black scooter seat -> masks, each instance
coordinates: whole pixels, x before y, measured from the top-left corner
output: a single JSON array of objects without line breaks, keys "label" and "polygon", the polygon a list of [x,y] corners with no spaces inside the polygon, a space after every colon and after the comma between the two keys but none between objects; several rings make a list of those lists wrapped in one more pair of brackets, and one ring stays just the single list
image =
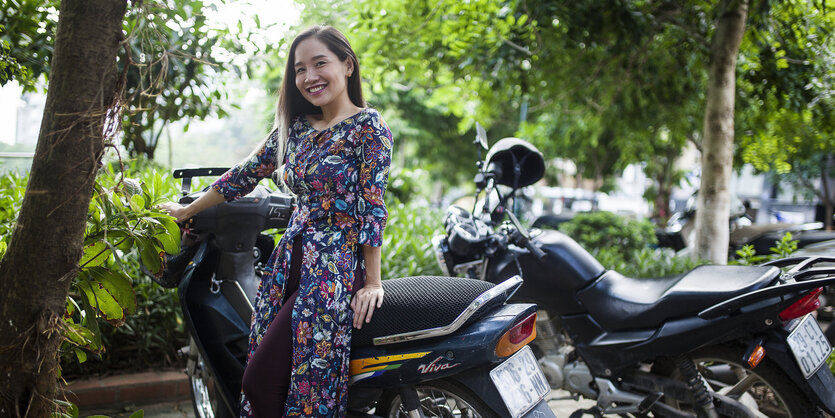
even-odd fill
[{"label": "black scooter seat", "polygon": [[662,278],[640,279],[626,277],[614,271],[608,271],[588,287],[578,292],[578,298],[588,310],[591,315],[605,330],[616,331],[655,328],[668,319],[695,316],[698,312],[715,304],[751,291],[760,289],[769,285],[779,276],[780,271],[777,267],[704,265],[681,275]]},{"label": "black scooter seat", "polygon": [[[374,338],[401,334],[446,326],[450,324],[480,295],[494,286],[492,283],[477,280],[446,277],[419,276],[385,280],[382,283],[385,292],[382,306],[374,311],[371,322],[363,325],[361,329],[352,329],[352,347],[371,346]],[[476,320],[481,312],[477,312],[469,321]]]}]

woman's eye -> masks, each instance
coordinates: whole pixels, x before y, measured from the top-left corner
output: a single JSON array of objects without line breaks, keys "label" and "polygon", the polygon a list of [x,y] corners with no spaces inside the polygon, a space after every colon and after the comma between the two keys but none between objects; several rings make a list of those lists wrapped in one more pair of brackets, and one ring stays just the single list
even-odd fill
[{"label": "woman's eye", "polygon": [[322,61],[320,61],[315,64],[319,67],[320,67],[326,64],[326,62]]},{"label": "woman's eye", "polygon": [[296,69],[296,74],[298,74],[304,72],[304,68],[300,68]]}]

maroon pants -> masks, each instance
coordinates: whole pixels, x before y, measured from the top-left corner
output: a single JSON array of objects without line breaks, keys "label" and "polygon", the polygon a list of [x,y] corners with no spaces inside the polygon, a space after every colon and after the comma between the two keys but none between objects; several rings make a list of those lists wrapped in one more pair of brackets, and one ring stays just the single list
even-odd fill
[{"label": "maroon pants", "polygon": [[[293,351],[291,319],[293,306],[298,295],[303,250],[301,236],[294,239],[290,271],[286,279],[284,300],[278,313],[271,323],[253,355],[249,360],[243,376],[242,388],[251,406],[254,417],[281,417],[284,411],[290,383]],[[352,295],[364,284],[363,272],[358,261],[356,271]]]}]

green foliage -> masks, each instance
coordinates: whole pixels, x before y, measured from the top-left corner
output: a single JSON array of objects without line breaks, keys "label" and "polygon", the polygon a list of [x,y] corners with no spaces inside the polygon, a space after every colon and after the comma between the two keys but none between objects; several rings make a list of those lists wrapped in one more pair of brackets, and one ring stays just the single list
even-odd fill
[{"label": "green foliage", "polygon": [[228,62],[218,60],[217,55],[243,53],[243,48],[235,33],[229,28],[220,28],[207,25],[205,11],[216,9],[216,5],[208,1],[196,0],[177,2],[159,0],[143,3],[129,10],[125,24],[126,31],[129,35],[130,56],[120,59],[120,68],[130,59],[131,65],[127,72],[126,94],[129,99],[129,111],[125,113],[123,127],[123,145],[134,155],[143,155],[153,159],[156,148],[167,124],[181,120],[202,119],[214,113],[222,117],[226,114],[222,102],[228,100],[220,73],[223,69],[236,69],[240,75],[240,69]]},{"label": "green foliage", "polygon": [[[105,165],[99,175],[85,233],[85,250],[80,263],[82,268],[72,288],[65,317],[70,331],[68,343],[62,347],[62,365],[64,375],[81,375],[127,368],[132,370],[178,364],[176,350],[186,343],[177,295],[153,283],[139,268],[142,263],[151,271],[162,272],[161,257],[163,252],[174,254],[179,252],[180,230],[171,217],[153,207],[176,194],[174,179],[167,172],[144,158],[121,163],[115,162]],[[100,327],[100,320],[115,326]],[[75,355],[79,362],[72,361],[71,353]],[[79,365],[90,359],[85,366]]]},{"label": "green foliage", "polygon": [[[104,350],[99,319],[116,326],[124,325],[127,315],[136,313],[137,303],[130,272],[135,270],[139,258],[153,272],[162,273],[161,255],[165,252],[179,253],[179,228],[170,216],[156,209],[155,205],[164,201],[161,192],[165,191],[158,176],[149,183],[139,182],[133,179],[108,177],[106,172],[104,178],[97,181],[90,206],[84,240],[84,249],[77,276],[72,284],[64,317],[66,338],[61,351],[73,351],[81,364],[87,360],[87,352],[100,353]],[[112,183],[108,188],[102,184]]]},{"label": "green foliage", "polygon": [[831,371],[834,373],[835,373],[835,351],[832,352],[834,353],[831,353],[827,361]]},{"label": "green foliage", "polygon": [[646,221],[637,221],[608,212],[594,212],[585,214],[579,214],[571,220],[560,225],[559,229],[575,240],[598,259],[605,267],[633,277],[661,277],[683,273],[704,262],[694,262],[688,257],[678,257],[670,249],[652,248],[657,242],[653,225]]},{"label": "green foliage", "polygon": [[413,201],[408,203],[395,202],[388,204],[389,216],[384,235],[382,263],[382,275],[383,279],[420,275],[442,275],[434,255],[431,243],[431,237],[442,229],[443,213],[436,208],[429,208],[422,204]]},{"label": "green foliage", "polygon": [[625,252],[616,247],[598,248],[591,251],[597,260],[608,269],[614,270],[629,277],[649,278],[670,276],[684,273],[706,262],[703,261],[694,261],[688,256],[678,256],[670,248],[654,248],[646,247]]},{"label": "green foliage", "polygon": [[637,221],[609,212],[600,212],[580,213],[571,220],[560,225],[559,229],[564,233],[570,236],[588,250],[596,250],[609,247],[617,248],[624,252],[628,252],[648,247],[657,244],[653,225],[646,221]]},{"label": "green foliage", "polygon": [[[16,80],[23,84],[27,84],[31,77],[31,70],[20,65],[17,61],[10,53],[10,47],[7,41],[0,39],[0,86],[4,85],[11,80]],[[4,31],[4,27],[0,24],[0,33]]]},{"label": "green foliage", "polygon": [[4,255],[11,235],[22,203],[28,176],[20,174],[16,172],[9,172],[0,176],[0,259]]},{"label": "green foliage", "polygon": [[[123,175],[118,164],[106,165],[98,176],[87,219],[83,254],[67,300],[63,332],[65,339],[61,349],[64,375],[78,375],[95,368],[81,369],[91,352],[100,372],[128,364],[136,368],[148,365],[176,365],[176,351],[184,342],[184,333],[176,295],[155,285],[139,271],[140,261],[160,270],[160,252],[178,253],[180,231],[170,216],[154,209],[154,205],[175,194],[174,182],[170,175],[159,174],[155,166],[145,161],[129,161]],[[13,230],[24,195],[28,176],[8,171],[0,177],[0,258],[3,253]],[[100,359],[107,346],[110,355]],[[102,321],[115,326],[100,327]],[[135,175],[137,179],[127,179],[124,175]]]},{"label": "green foliage", "polygon": [[[229,75],[221,76],[224,71],[233,71],[238,78],[251,65],[247,56],[258,51],[249,34],[243,36],[241,25],[229,28],[207,24],[206,13],[214,11],[226,1],[194,0],[182,1],[157,0],[132,3],[123,25],[127,38],[127,46],[117,62],[121,72],[127,64],[125,92],[127,109],[123,114],[123,144],[132,155],[143,155],[152,158],[166,126],[174,121],[201,119],[213,114],[225,116],[227,106],[221,104],[227,100],[224,80],[229,79]],[[0,0],[0,26],[5,26],[0,42],[0,85],[6,82],[6,72],[13,71],[26,90],[34,90],[34,81],[49,74],[56,23],[58,1],[52,0]],[[10,48],[9,54],[5,52],[6,43]]]},{"label": "green foliage", "polygon": [[792,253],[796,251],[798,247],[798,241],[792,239],[792,233],[788,232],[779,240],[775,241],[775,246],[769,248],[771,254],[756,254],[753,245],[749,244],[736,251],[736,259],[732,261],[733,264],[746,265],[756,265],[770,261],[789,257]]},{"label": "green foliage", "polygon": [[31,91],[35,89],[35,81],[49,74],[49,66],[52,56],[52,46],[57,25],[57,10],[58,2],[53,0],[0,0],[0,43],[9,47],[7,52],[0,53],[0,62],[10,63],[14,69],[9,79],[4,75],[0,76],[0,86],[9,80],[14,79],[22,85],[24,90]]},{"label": "green foliage", "polygon": [[412,169],[406,168],[394,169],[390,176],[386,194],[386,204],[394,204],[399,202],[406,203],[410,202],[416,198],[427,198],[431,192],[428,187],[432,185],[430,180],[430,176],[428,172],[419,168]]}]

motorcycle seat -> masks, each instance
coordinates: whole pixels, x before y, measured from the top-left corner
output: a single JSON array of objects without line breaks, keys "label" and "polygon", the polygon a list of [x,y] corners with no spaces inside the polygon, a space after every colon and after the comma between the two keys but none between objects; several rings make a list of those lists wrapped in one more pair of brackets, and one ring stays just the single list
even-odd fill
[{"label": "motorcycle seat", "polygon": [[667,320],[695,315],[704,309],[734,297],[769,286],[779,275],[780,271],[777,267],[761,266],[736,266],[703,265],[681,275],[661,278],[634,278],[626,277],[614,271],[608,271],[592,284],[578,293],[578,298],[586,308],[590,314],[606,331],[619,331],[655,328]]},{"label": "motorcycle seat", "polygon": [[[382,306],[374,311],[371,322],[363,325],[361,329],[352,329],[352,347],[372,346],[374,338],[397,335],[447,326],[453,322],[475,299],[495,285],[491,283],[472,279],[426,276],[418,276],[394,279],[383,280],[384,297]],[[473,321],[485,313],[489,309],[479,309],[467,322]]]}]

